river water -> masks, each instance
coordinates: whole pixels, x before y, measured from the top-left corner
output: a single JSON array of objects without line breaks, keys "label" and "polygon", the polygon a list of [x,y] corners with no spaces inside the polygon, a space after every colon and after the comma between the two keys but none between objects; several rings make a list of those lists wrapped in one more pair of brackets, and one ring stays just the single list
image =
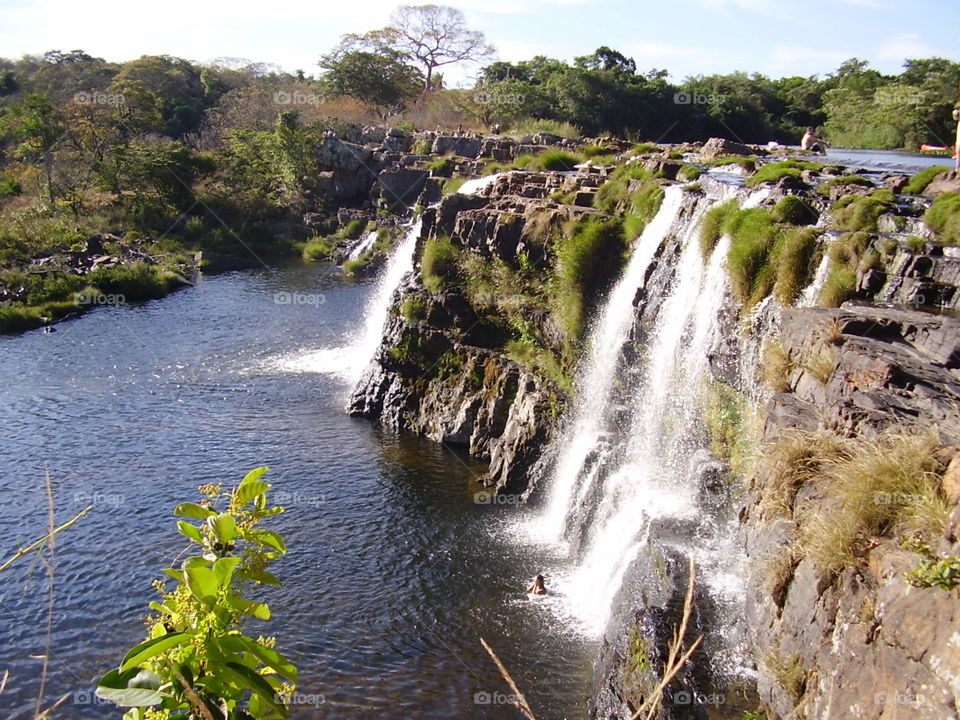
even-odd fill
[{"label": "river water", "polygon": [[[479,644],[481,635],[498,651],[541,719],[584,716],[595,642],[560,622],[548,603],[528,600],[521,590],[540,566],[542,551],[511,539],[521,508],[476,503],[478,465],[455,450],[408,436],[397,437],[343,412],[356,359],[339,349],[355,341],[373,284],[348,283],[331,266],[295,264],[204,278],[196,286],[151,303],[99,309],[57,326],[57,332],[1,337],[0,539],[3,557],[45,532],[44,474],[49,470],[59,523],[90,503],[95,511],[59,536],[56,553],[53,627],[46,703],[68,694],[57,718],[119,718],[118,709],[91,700],[95,680],[145,635],[140,618],[154,595],[150,584],[184,547],[170,510],[180,501],[197,499],[196,486],[211,481],[235,482],[250,468],[268,464],[276,498],[289,508],[269,525],[285,535],[290,552],[273,566],[285,587],[263,589],[275,619],[249,632],[277,635],[279,647],[300,665],[302,678],[291,718],[353,717],[372,713],[383,718],[515,718],[517,710],[505,702],[510,691]],[[10,670],[7,689],[0,696],[0,718],[30,718],[37,693],[47,614],[46,573],[27,557],[5,572],[0,589],[0,672]]]}]

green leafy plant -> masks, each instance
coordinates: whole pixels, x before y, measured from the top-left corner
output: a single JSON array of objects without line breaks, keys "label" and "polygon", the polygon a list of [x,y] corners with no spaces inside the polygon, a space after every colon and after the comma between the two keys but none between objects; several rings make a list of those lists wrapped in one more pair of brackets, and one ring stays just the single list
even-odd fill
[{"label": "green leafy plant", "polygon": [[901,546],[922,556],[919,567],[910,572],[904,574],[908,582],[915,587],[938,587],[949,591],[955,589],[960,583],[960,556],[954,556],[940,557],[933,553],[928,543],[917,537],[905,537],[900,540]]},{"label": "green leafy plant", "polygon": [[240,630],[245,618],[268,620],[271,614],[268,605],[249,598],[243,593],[262,584],[281,584],[267,569],[271,561],[287,551],[282,537],[274,531],[256,528],[260,521],[283,511],[282,507],[267,507],[267,492],[271,486],[260,479],[268,468],[261,467],[249,472],[233,490],[224,492],[221,484],[208,484],[199,489],[206,499],[199,503],[183,502],[173,512],[184,519],[177,522],[178,531],[190,540],[191,554],[177,567],[163,570],[177,584],[168,592],[165,580],[154,583],[162,599],[150,603],[149,638],[129,650],[118,667],[102,677],[96,692],[99,697],[130,708],[123,720],[264,720],[288,715],[283,697],[292,693],[298,669],[274,649],[274,638],[250,638]]}]

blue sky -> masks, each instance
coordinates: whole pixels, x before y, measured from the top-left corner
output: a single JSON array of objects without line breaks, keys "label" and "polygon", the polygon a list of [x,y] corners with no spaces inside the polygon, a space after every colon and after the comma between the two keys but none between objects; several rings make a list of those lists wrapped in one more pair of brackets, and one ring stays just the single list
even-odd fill
[{"label": "blue sky", "polygon": [[[898,73],[905,57],[941,56],[960,61],[960,2],[953,0],[807,0],[798,3],[779,0],[459,0],[447,3],[463,9],[471,26],[486,33],[504,60],[520,60],[540,53],[566,60],[606,44],[636,59],[638,69],[666,68],[677,83],[689,75],[742,70],[773,76],[827,74],[852,55],[869,60],[872,66],[885,72]],[[397,3],[393,0],[338,2],[287,0],[169,0],[146,3],[121,0],[0,0],[0,55],[7,58],[54,49],[80,49],[111,60],[126,60],[145,54],[171,54],[202,62],[221,57],[239,57],[317,73],[317,57],[334,45],[341,34],[383,27]],[[470,68],[447,72],[451,84],[468,82]]]}]

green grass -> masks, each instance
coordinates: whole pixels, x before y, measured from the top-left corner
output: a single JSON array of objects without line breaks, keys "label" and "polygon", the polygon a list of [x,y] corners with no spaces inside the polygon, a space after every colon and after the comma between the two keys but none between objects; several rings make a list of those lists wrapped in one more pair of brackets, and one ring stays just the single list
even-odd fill
[{"label": "green grass", "polygon": [[797,225],[811,225],[817,222],[819,213],[801,198],[793,195],[787,195],[777,202],[773,210],[773,218],[776,222]]},{"label": "green grass", "polygon": [[960,246],[960,193],[951,192],[942,194],[935,199],[924,215],[924,222],[937,234],[939,243],[950,246]]},{"label": "green grass", "polygon": [[786,392],[790,386],[790,377],[795,367],[786,348],[778,338],[769,338],[763,343],[760,371],[761,381],[774,392]]},{"label": "green grass", "polygon": [[432,147],[433,143],[429,140],[423,139],[417,141],[413,146],[412,153],[416,155],[429,155],[432,151]]},{"label": "green grass", "polygon": [[662,148],[655,143],[649,142],[642,142],[634,145],[631,152],[635,155],[640,154],[646,154],[660,152]]},{"label": "green grass", "polygon": [[734,296],[746,307],[752,306],[766,295],[772,288],[775,279],[772,270],[768,264],[768,260],[779,233],[779,227],[773,220],[770,211],[763,208],[753,208],[738,211],[728,216],[721,229],[730,235],[731,243],[727,258],[727,267]]},{"label": "green grass", "polygon": [[560,150],[546,150],[535,157],[528,167],[530,169],[548,171],[570,171],[574,170],[576,165],[583,162],[583,157],[579,155],[569,152]]},{"label": "green grass", "polygon": [[948,172],[952,170],[949,166],[938,165],[927,168],[912,176],[904,186],[902,191],[907,194],[916,195],[921,194],[936,176],[944,172]]},{"label": "green grass", "polygon": [[700,169],[692,165],[686,164],[681,167],[678,172],[678,179],[685,181],[693,181],[697,179],[701,176],[702,172]]},{"label": "green grass", "polygon": [[424,164],[424,169],[428,170],[433,176],[446,177],[450,177],[456,166],[456,159],[449,155],[444,157],[431,160]]},{"label": "green grass", "polygon": [[747,399],[744,395],[728,384],[717,381],[712,381],[707,384],[706,403],[704,418],[710,440],[710,449],[715,456],[722,460],[728,460],[733,456],[736,447],[741,441],[742,432]]},{"label": "green grass", "polygon": [[782,305],[792,305],[802,290],[810,281],[815,272],[817,243],[820,231],[815,228],[791,228],[785,231],[776,243],[774,259],[775,277],[773,292],[774,298]]},{"label": "green grass", "polygon": [[560,239],[555,248],[557,263],[556,267],[557,289],[554,300],[561,325],[570,341],[579,341],[583,333],[587,316],[595,299],[604,292],[612,279],[622,268],[626,252],[622,226],[618,220],[590,218],[579,221]]},{"label": "green grass", "polygon": [[172,273],[164,268],[142,262],[133,262],[92,271],[87,276],[87,282],[105,294],[123,295],[125,299],[134,301],[160,298],[167,294],[175,284]]},{"label": "green grass", "polygon": [[430,293],[437,293],[459,280],[458,258],[459,250],[445,237],[427,239],[424,245],[421,258],[421,275],[424,286]]},{"label": "green grass", "polygon": [[700,247],[704,258],[708,257],[712,252],[723,231],[723,226],[729,216],[739,211],[739,202],[735,197],[719,205],[714,206],[707,211],[701,223],[700,234]]},{"label": "green grass", "polygon": [[441,187],[441,194],[444,196],[455,194],[466,181],[466,178],[462,177],[457,177],[446,180]]},{"label": "green grass", "polygon": [[848,195],[839,199],[831,208],[832,226],[836,229],[849,232],[864,231],[876,231],[879,216],[884,212],[892,209],[890,204],[877,197]]},{"label": "green grass", "polygon": [[401,304],[401,315],[407,323],[412,324],[425,320],[427,312],[427,304],[422,298],[416,297],[411,297],[403,300]]},{"label": "green grass", "polygon": [[626,213],[623,217],[624,229],[624,235],[628,240],[632,240],[640,236],[646,226],[653,218],[657,214],[665,194],[663,187],[657,181],[646,181],[639,188],[630,195],[627,201]]},{"label": "green grass", "polygon": [[856,286],[856,273],[847,267],[832,267],[822,288],[817,303],[826,307],[838,307],[854,295]]},{"label": "green grass", "polygon": [[335,240],[328,237],[315,237],[308,241],[304,247],[302,253],[303,259],[307,261],[321,261],[328,260],[331,254],[336,247]]},{"label": "green grass", "polygon": [[599,188],[594,200],[594,207],[610,214],[617,214],[625,210],[630,196],[630,184],[632,180],[647,181],[654,178],[654,174],[644,169],[640,164],[634,163],[620,166],[613,171],[606,182]]},{"label": "green grass", "polygon": [[858,175],[846,175],[833,178],[817,186],[816,191],[820,196],[829,197],[832,188],[837,187],[857,186],[858,187],[874,187],[874,184],[868,179]]},{"label": "green grass", "polygon": [[705,163],[709,167],[717,167],[729,165],[737,165],[752,174],[756,169],[756,157],[752,156],[726,155],[716,158]]},{"label": "green grass", "polygon": [[753,187],[765,183],[775,183],[787,177],[800,180],[802,176],[801,170],[785,163],[790,161],[786,161],[783,163],[771,163],[763,165],[755,174],[747,179],[746,184],[747,187]]}]

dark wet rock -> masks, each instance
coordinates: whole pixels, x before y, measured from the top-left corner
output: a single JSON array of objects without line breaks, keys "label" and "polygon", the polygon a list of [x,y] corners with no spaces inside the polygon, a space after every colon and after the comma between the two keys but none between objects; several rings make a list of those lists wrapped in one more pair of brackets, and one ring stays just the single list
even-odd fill
[{"label": "dark wet rock", "polygon": [[927,197],[934,197],[945,192],[960,192],[960,175],[955,171],[949,171],[938,174],[927,186],[923,191],[923,195]]}]

